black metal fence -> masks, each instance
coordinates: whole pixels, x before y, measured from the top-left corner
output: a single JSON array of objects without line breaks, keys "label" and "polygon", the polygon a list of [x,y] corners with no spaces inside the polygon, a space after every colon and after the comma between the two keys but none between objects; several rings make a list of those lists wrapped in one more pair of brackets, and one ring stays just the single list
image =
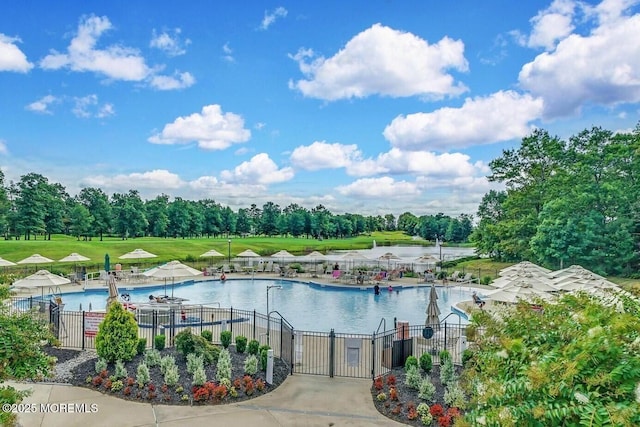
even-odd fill
[{"label": "black metal fence", "polygon": [[[232,342],[238,336],[244,336],[250,340],[255,339],[262,345],[267,344],[273,349],[274,355],[287,363],[292,373],[299,373],[335,377],[373,378],[384,374],[397,367],[402,367],[409,356],[419,357],[426,352],[430,353],[434,364],[440,364],[439,351],[448,350],[455,364],[462,364],[462,353],[467,347],[465,325],[446,323],[428,327],[399,322],[390,330],[368,334],[339,333],[334,331],[324,332],[295,330],[292,325],[276,311],[270,317],[257,312],[230,308],[202,306],[177,306],[164,308],[151,306],[137,308],[136,317],[140,337],[146,338],[148,347],[152,347],[155,336],[162,335],[166,336],[166,346],[173,347],[176,334],[187,328],[198,334],[206,330],[211,332],[214,342],[219,342],[220,333],[227,330],[232,333]],[[95,349],[95,335],[105,312],[96,312],[59,310],[55,302],[31,297],[12,300],[12,309],[22,311],[31,310],[34,314],[49,322],[54,333],[64,348]]]}]

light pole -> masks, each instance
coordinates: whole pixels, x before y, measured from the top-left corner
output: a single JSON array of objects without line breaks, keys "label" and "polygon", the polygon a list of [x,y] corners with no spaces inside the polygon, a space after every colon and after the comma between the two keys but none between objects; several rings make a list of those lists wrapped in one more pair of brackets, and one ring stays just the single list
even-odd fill
[{"label": "light pole", "polygon": [[230,265],[231,257],[231,239],[228,239],[228,261]]},{"label": "light pole", "polygon": [[282,285],[268,285],[266,289],[266,294],[267,314],[267,345],[271,344],[270,343],[270,316],[271,312],[269,310],[269,290],[273,288],[278,289],[282,289]]}]

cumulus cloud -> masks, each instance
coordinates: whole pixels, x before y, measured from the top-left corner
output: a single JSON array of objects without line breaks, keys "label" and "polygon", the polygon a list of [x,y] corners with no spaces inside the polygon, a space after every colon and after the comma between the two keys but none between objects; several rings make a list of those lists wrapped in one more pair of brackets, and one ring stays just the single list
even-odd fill
[{"label": "cumulus cloud", "polygon": [[264,185],[288,181],[293,178],[294,174],[292,167],[279,168],[267,153],[259,153],[248,161],[242,163],[236,167],[232,171],[226,170],[221,172],[220,177],[225,181],[231,183],[239,183],[260,184]]},{"label": "cumulus cloud", "polygon": [[[377,171],[392,174],[401,174],[424,175],[432,177],[447,177],[447,178],[472,175],[478,171],[470,162],[470,157],[462,153],[447,153],[437,154],[432,152],[420,151],[403,151],[393,147],[390,151],[380,154],[375,161]],[[362,169],[360,175],[366,175],[366,170]]]},{"label": "cumulus cloud", "polygon": [[445,37],[435,44],[431,44],[413,34],[396,30],[376,23],[370,28],[358,34],[346,44],[344,48],[330,58],[318,57],[314,59],[315,53],[309,49],[300,49],[297,54],[289,56],[297,62],[306,79],[288,83],[291,89],[297,89],[306,96],[330,101],[339,99],[362,98],[375,94],[394,97],[420,96],[431,99],[440,99],[446,96],[458,95],[468,90],[462,83],[456,82],[454,77],[446,71],[451,69],[463,72],[468,71],[468,64],[464,56],[464,43]]},{"label": "cumulus cloud", "polygon": [[140,173],[122,174],[112,176],[100,175],[90,176],[83,179],[83,184],[89,186],[94,186],[113,191],[125,191],[122,189],[133,188],[135,182],[135,189],[155,189],[163,191],[167,189],[177,189],[183,187],[186,183],[177,175],[166,170],[159,169]]},{"label": "cumulus cloud", "polygon": [[640,44],[630,41],[640,39],[640,14],[626,15],[630,2],[616,0],[603,2],[591,11],[597,18],[599,24],[586,35],[572,34],[560,41],[554,51],[540,54],[531,62],[524,65],[519,74],[519,82],[521,87],[544,99],[544,115],[548,118],[567,116],[578,113],[583,105],[590,104],[613,105],[640,101]]},{"label": "cumulus cloud", "polygon": [[149,81],[151,86],[159,90],[173,90],[186,88],[191,86],[195,83],[195,79],[189,72],[185,72],[181,73],[176,71],[173,76],[159,75],[151,76]]},{"label": "cumulus cloud", "polygon": [[171,30],[165,30],[160,33],[153,29],[150,43],[150,47],[160,49],[168,55],[172,57],[183,55],[186,53],[186,48],[192,41],[188,39],[182,40],[181,36],[182,30],[179,28]]},{"label": "cumulus cloud", "polygon": [[333,169],[346,167],[351,164],[354,160],[358,160],[361,156],[361,152],[358,150],[356,145],[345,145],[337,143],[330,144],[323,141],[317,141],[307,146],[299,146],[294,149],[290,156],[290,160],[294,166],[305,170],[314,171],[324,169]]},{"label": "cumulus cloud", "polygon": [[526,41],[527,47],[540,47],[548,50],[552,50],[558,41],[563,39],[570,34],[574,30],[574,26],[572,22],[576,6],[576,2],[572,0],[555,0],[548,8],[541,11],[530,21],[532,24],[532,31]]},{"label": "cumulus cloud", "polygon": [[362,198],[395,198],[405,196],[414,196],[420,194],[415,183],[404,181],[396,181],[390,177],[380,177],[378,178],[365,178],[357,180],[347,185],[336,187],[336,191],[340,194],[346,196]]},{"label": "cumulus cloud", "polygon": [[103,118],[111,116],[115,114],[115,110],[112,104],[108,103],[100,104],[97,95],[92,94],[82,97],[77,97],[73,98],[74,106],[72,109],[73,114],[77,117],[84,118],[89,118],[94,117],[99,118]]},{"label": "cumulus cloud", "polygon": [[501,91],[486,97],[467,98],[461,108],[442,108],[431,113],[419,113],[398,116],[386,127],[383,133],[385,137],[393,146],[406,150],[447,150],[520,138],[532,130],[530,122],[542,116],[543,101],[528,94],[522,95],[512,91]]},{"label": "cumulus cloud", "polygon": [[241,116],[233,113],[223,113],[220,105],[214,104],[204,106],[201,113],[194,113],[185,117],[179,117],[172,123],[166,124],[161,132],[154,135],[147,140],[156,144],[185,144],[196,141],[200,148],[207,150],[224,150],[233,144],[245,142],[250,138],[251,132],[244,128],[244,121]]},{"label": "cumulus cloud", "polygon": [[222,48],[223,52],[223,56],[222,57],[226,62],[230,62],[231,63],[235,62],[235,59],[233,55],[233,51],[229,45],[229,43],[225,43]]},{"label": "cumulus cloud", "polygon": [[272,11],[265,11],[264,17],[259,28],[266,31],[277,19],[287,17],[288,11],[283,7],[278,7]]},{"label": "cumulus cloud", "polygon": [[58,101],[56,97],[52,95],[46,95],[40,99],[29,104],[25,108],[26,110],[38,113],[45,114],[52,114],[52,111],[48,109],[50,105]]},{"label": "cumulus cloud", "polygon": [[10,37],[4,34],[0,33],[0,71],[8,71],[25,73],[31,70],[35,66],[30,62],[28,61],[26,55],[20,50],[16,44],[22,41],[16,37]]}]

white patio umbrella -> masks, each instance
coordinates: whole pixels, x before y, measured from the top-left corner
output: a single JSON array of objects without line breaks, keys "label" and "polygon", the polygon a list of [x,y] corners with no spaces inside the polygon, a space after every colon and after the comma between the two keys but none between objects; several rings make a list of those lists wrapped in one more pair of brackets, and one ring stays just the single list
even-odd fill
[{"label": "white patio umbrella", "polygon": [[118,258],[121,259],[136,259],[153,258],[158,256],[142,249],[136,249],[123,255]]},{"label": "white patio umbrella", "polygon": [[532,300],[538,298],[546,300],[554,298],[552,294],[548,292],[534,288],[533,286],[526,282],[514,282],[510,285],[496,290],[487,292],[484,294],[487,299],[500,302],[513,303],[517,302],[521,299],[526,300]]},{"label": "white patio umbrella", "polygon": [[546,275],[552,272],[551,270],[530,262],[528,261],[524,261],[505,268],[499,271],[498,274],[500,276],[508,276],[518,274],[530,273],[538,275]]},{"label": "white patio umbrella", "polygon": [[554,285],[562,291],[589,291],[595,288],[606,289],[613,289],[620,288],[615,284],[595,274],[585,274],[580,276],[567,276],[559,278],[559,280],[554,281]]},{"label": "white patio umbrella", "polygon": [[173,280],[176,278],[195,277],[203,275],[202,271],[198,270],[174,260],[167,263],[143,272],[144,276],[160,279],[165,279],[165,295],[166,293],[166,279],[172,279],[172,298],[173,296]]},{"label": "white patio umbrella", "polygon": [[225,255],[221,253],[214,249],[212,249],[208,251],[199,256],[201,257],[224,257]]},{"label": "white patio umbrella", "polygon": [[438,297],[436,290],[434,285],[431,286],[429,302],[427,306],[426,311],[427,316],[425,325],[430,326],[435,330],[439,329],[440,325],[440,321],[439,317],[440,313],[440,310],[437,303]]},{"label": "white patio umbrella", "polygon": [[253,258],[260,257],[260,255],[253,251],[249,249],[246,250],[238,254],[237,257],[246,258]]},{"label": "white patio umbrella", "polygon": [[285,250],[281,250],[271,255],[272,258],[282,258],[280,259],[289,258],[295,258],[295,255],[294,255],[289,252]]},{"label": "white patio umbrella", "polygon": [[43,264],[55,262],[53,260],[36,253],[24,259],[17,262],[17,264]]},{"label": "white patio umbrella", "polygon": [[355,262],[356,260],[365,261],[370,261],[370,259],[359,252],[354,251],[350,251],[341,256],[341,258],[352,262],[352,267],[355,266]]},{"label": "white patio umbrella", "polygon": [[325,255],[318,251],[312,251],[312,252],[306,255],[304,255],[304,258],[306,258],[310,260],[326,260],[327,258]]},{"label": "white patio umbrella", "polygon": [[390,268],[390,261],[393,260],[400,260],[400,257],[399,257],[394,254],[390,252],[388,252],[378,257],[378,260],[387,260],[388,262],[388,268]]},{"label": "white patio umbrella", "polygon": [[526,285],[533,288],[538,291],[549,292],[557,291],[559,290],[548,277],[531,272],[520,273],[506,276],[501,276],[490,284],[497,288],[505,288],[515,284]]},{"label": "white patio umbrella", "polygon": [[24,289],[36,289],[40,288],[42,297],[44,297],[44,288],[48,287],[53,288],[53,287],[71,283],[71,280],[61,276],[51,273],[47,270],[40,270],[35,273],[22,279],[16,281],[12,286],[13,288]]},{"label": "white patio umbrella", "polygon": [[76,253],[71,253],[71,254],[59,260],[59,262],[78,262],[87,261],[91,259],[87,257]]},{"label": "white patio umbrella", "polygon": [[0,267],[10,266],[14,266],[17,264],[8,260],[6,260],[0,257]]}]

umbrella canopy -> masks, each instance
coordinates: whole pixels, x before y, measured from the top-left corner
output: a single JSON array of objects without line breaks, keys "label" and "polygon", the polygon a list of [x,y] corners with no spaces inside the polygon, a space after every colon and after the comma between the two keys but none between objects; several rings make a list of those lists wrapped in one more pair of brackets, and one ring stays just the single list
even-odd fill
[{"label": "umbrella canopy", "polygon": [[22,279],[16,281],[13,285],[14,288],[25,289],[35,289],[40,288],[43,296],[44,294],[44,287],[52,287],[71,283],[71,280],[61,276],[51,273],[46,270],[40,270],[35,273]]},{"label": "umbrella canopy", "polygon": [[115,275],[109,274],[108,282],[109,290],[109,294],[107,300],[107,307],[113,302],[118,300],[119,291],[116,284],[116,279]]},{"label": "umbrella canopy", "polygon": [[87,261],[91,259],[87,257],[76,253],[71,253],[71,254],[59,260],[59,262],[76,262]]},{"label": "umbrella canopy", "polygon": [[415,259],[416,263],[433,264],[441,261],[439,259],[431,255],[427,254],[425,254]]},{"label": "umbrella canopy", "polygon": [[535,264],[528,261],[524,261],[505,268],[499,271],[498,276],[508,276],[516,274],[530,273],[538,275],[546,275],[552,272],[548,269]]},{"label": "umbrella canopy", "polygon": [[390,267],[390,264],[391,260],[400,260],[400,258],[394,254],[390,252],[388,252],[378,257],[378,260],[387,260],[388,262],[388,267]]},{"label": "umbrella canopy", "polygon": [[109,254],[105,254],[104,265],[104,270],[107,272],[111,271],[110,270],[110,258]]},{"label": "umbrella canopy", "polygon": [[193,277],[203,275],[203,272],[181,263],[178,261],[171,261],[167,263],[144,272],[143,275],[150,277],[163,279],[170,278]]},{"label": "umbrella canopy", "polygon": [[571,276],[567,276],[561,277],[554,281],[556,287],[563,291],[589,291],[594,288],[607,289],[615,289],[619,286],[603,278],[596,274],[588,273],[586,274]]},{"label": "umbrella canopy", "polygon": [[246,250],[242,252],[237,255],[239,257],[247,258],[251,258],[260,257],[260,255],[249,249]]},{"label": "umbrella canopy", "polygon": [[485,293],[486,298],[494,301],[510,303],[514,303],[521,299],[528,300],[539,298],[547,300],[553,297],[550,293],[535,288],[527,282],[521,282],[515,282],[508,286],[492,291]]},{"label": "umbrella canopy", "polygon": [[157,255],[148,252],[142,249],[136,249],[119,257],[121,259],[137,259],[150,258],[157,257]]},{"label": "umbrella canopy", "polygon": [[440,321],[439,317],[440,313],[440,310],[437,303],[438,296],[434,285],[432,285],[430,292],[429,302],[427,306],[426,313],[427,316],[425,325],[430,326],[434,329],[439,329],[440,325]]},{"label": "umbrella canopy", "polygon": [[325,255],[320,252],[316,251],[312,251],[312,252],[304,256],[305,258],[313,260],[324,260],[328,258]]},{"label": "umbrella canopy", "polygon": [[351,251],[346,253],[340,258],[344,259],[351,260],[370,260],[370,259],[359,252],[353,251]]},{"label": "umbrella canopy", "polygon": [[53,260],[36,253],[24,259],[17,262],[17,264],[39,264],[50,263],[54,262]]},{"label": "umbrella canopy", "polygon": [[199,256],[202,257],[224,257],[225,255],[221,253],[214,249],[210,250]]},{"label": "umbrella canopy", "polygon": [[570,277],[577,278],[581,278],[585,276],[589,276],[596,277],[603,280],[606,279],[602,276],[598,275],[583,267],[578,265],[571,265],[571,266],[561,270],[554,271],[549,275],[554,281],[558,281],[564,278]]},{"label": "umbrella canopy", "polygon": [[17,264],[12,262],[11,261],[0,258],[0,266],[13,266]]},{"label": "umbrella canopy", "polygon": [[295,258],[295,256],[289,252],[285,250],[281,250],[271,255],[272,258]]},{"label": "umbrella canopy", "polygon": [[502,276],[495,280],[491,285],[498,288],[505,288],[515,284],[528,286],[534,288],[536,291],[551,292],[559,290],[546,275],[540,275],[530,272],[518,272],[520,273],[507,276]]}]

